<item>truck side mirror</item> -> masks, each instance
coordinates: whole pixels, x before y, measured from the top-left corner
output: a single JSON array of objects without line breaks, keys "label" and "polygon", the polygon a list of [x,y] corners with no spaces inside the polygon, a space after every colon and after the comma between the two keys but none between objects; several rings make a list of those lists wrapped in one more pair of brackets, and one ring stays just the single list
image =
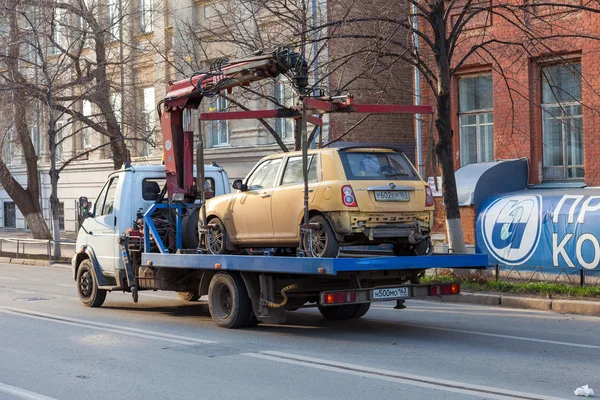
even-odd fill
[{"label": "truck side mirror", "polygon": [[87,218],[91,216],[90,210],[91,206],[91,203],[89,202],[87,197],[83,196],[79,198],[78,215],[79,222],[80,224]]},{"label": "truck side mirror", "polygon": [[242,191],[246,191],[247,189],[247,185],[243,183],[243,181],[239,179],[233,181],[232,186],[234,189]]}]

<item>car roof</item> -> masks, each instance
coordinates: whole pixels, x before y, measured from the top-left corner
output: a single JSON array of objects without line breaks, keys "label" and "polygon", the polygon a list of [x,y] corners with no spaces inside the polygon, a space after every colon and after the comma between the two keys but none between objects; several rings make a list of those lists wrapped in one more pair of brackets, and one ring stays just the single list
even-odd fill
[{"label": "car roof", "polygon": [[[388,152],[398,152],[402,153],[402,150],[398,148],[387,147],[383,146],[382,147],[374,146],[349,146],[345,147],[339,147],[312,149],[308,149],[308,155],[323,153],[344,152]],[[302,155],[302,151],[298,150],[299,151],[292,151],[284,153],[276,153],[263,158],[264,160],[281,158],[285,156],[291,157],[298,156]]]}]

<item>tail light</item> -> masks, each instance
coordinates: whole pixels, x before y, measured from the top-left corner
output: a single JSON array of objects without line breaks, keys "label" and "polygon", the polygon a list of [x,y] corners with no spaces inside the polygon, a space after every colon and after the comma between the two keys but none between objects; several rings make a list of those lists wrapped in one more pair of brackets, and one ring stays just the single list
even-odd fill
[{"label": "tail light", "polygon": [[449,283],[451,284],[432,285],[430,288],[430,295],[433,296],[460,294],[460,284],[456,283]]},{"label": "tail light", "polygon": [[345,185],[341,187],[342,195],[342,201],[345,206],[350,207],[357,207],[356,197],[355,196],[352,187],[349,185]]},{"label": "tail light", "polygon": [[431,188],[427,185],[425,186],[426,196],[426,201],[425,205],[426,207],[430,207],[434,206],[434,201],[433,194]]},{"label": "tail light", "polygon": [[337,292],[325,292],[321,294],[321,304],[325,304],[353,303],[356,302],[356,291],[339,291]]}]

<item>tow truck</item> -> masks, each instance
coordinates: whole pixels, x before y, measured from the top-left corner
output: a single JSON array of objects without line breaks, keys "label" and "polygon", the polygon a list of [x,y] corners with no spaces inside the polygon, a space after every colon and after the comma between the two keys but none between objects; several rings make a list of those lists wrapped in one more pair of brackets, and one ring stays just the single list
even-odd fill
[{"label": "tow truck", "polygon": [[[194,301],[207,294],[210,315],[218,326],[229,328],[251,327],[261,323],[282,323],[286,312],[315,306],[325,318],[332,320],[358,318],[366,314],[372,302],[395,300],[398,308],[404,308],[403,300],[461,293],[459,284],[420,284],[419,279],[428,268],[487,268],[487,257],[479,254],[435,254],[419,256],[398,256],[353,252],[334,258],[311,258],[310,240],[300,240],[296,250],[282,255],[267,249],[240,254],[223,255],[211,254],[209,243],[217,227],[208,225],[203,207],[210,182],[204,162],[202,133],[196,146],[196,164],[194,169],[194,138],[190,111],[199,107],[203,99],[218,96],[223,90],[231,94],[233,88],[284,75],[290,80],[300,96],[299,106],[275,110],[200,113],[201,120],[264,118],[294,118],[302,122],[302,140],[305,220],[299,227],[302,235],[309,235],[318,227],[308,222],[307,123],[321,124],[320,115],[327,113],[373,113],[377,114],[432,113],[431,106],[356,104],[350,94],[335,96],[315,95],[316,90],[308,85],[308,65],[303,56],[289,47],[281,47],[238,60],[218,60],[207,70],[170,84],[167,95],[157,105],[163,137],[165,170],[156,171],[127,165],[110,177],[91,214],[85,207],[80,213],[91,217],[84,220],[77,239],[77,251],[72,261],[73,275],[81,301],[88,307],[101,307],[109,291],[131,292],[134,302],[138,301],[140,292],[148,290],[177,291],[183,300]],[[90,221],[102,219],[104,226],[92,230]],[[157,178],[165,180],[163,190],[158,194]],[[144,197],[144,191],[152,186],[154,192],[150,197]]]}]

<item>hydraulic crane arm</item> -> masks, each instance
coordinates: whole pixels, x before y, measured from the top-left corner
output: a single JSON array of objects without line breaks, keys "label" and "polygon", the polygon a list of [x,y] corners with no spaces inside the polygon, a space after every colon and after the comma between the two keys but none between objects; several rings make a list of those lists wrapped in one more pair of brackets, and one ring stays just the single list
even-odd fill
[{"label": "hydraulic crane arm", "polygon": [[208,71],[195,73],[190,78],[170,83],[166,97],[158,104],[163,138],[164,154],[169,200],[173,200],[173,196],[189,200],[195,197],[195,191],[193,187],[193,133],[189,119],[189,112],[185,115],[184,110],[197,109],[204,97],[212,97],[224,90],[228,91],[237,86],[246,86],[253,82],[276,77],[282,74],[288,75],[296,88],[301,94],[306,92],[308,84],[308,65],[300,54],[284,46],[273,51],[234,61],[217,60]]}]

